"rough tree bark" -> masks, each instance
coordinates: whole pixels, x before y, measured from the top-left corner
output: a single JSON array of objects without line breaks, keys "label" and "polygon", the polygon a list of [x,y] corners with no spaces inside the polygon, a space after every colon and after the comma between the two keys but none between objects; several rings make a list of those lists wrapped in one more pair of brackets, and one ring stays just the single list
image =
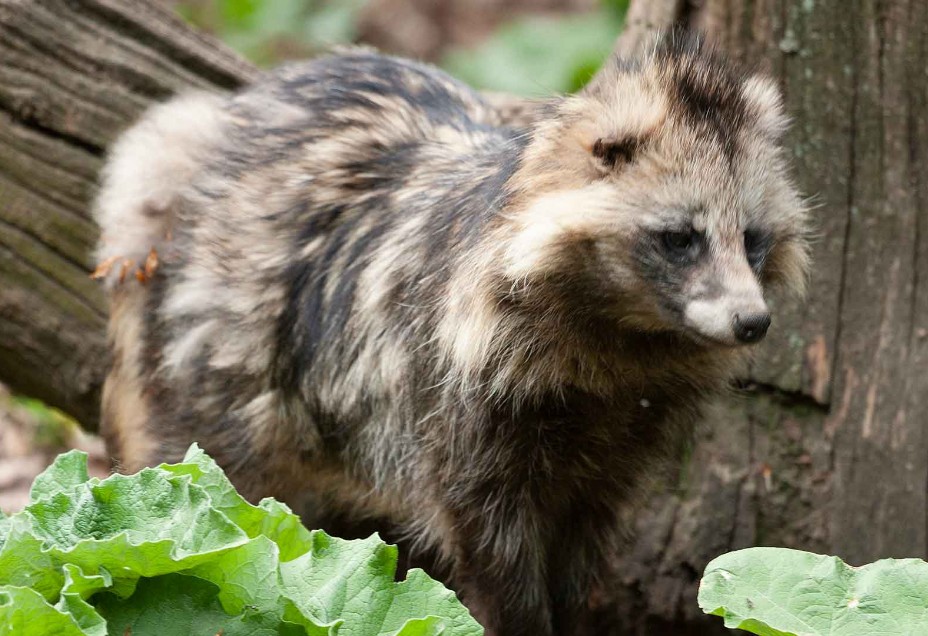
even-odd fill
[{"label": "rough tree bark", "polygon": [[919,273],[927,271],[928,133],[928,4],[920,0],[706,0],[688,3],[673,1],[646,3],[653,16],[659,4],[677,9],[673,20],[704,31],[729,53],[778,77],[794,122],[788,138],[802,189],[814,198],[819,237],[814,248],[814,268],[808,301],[778,308],[776,324],[741,393],[715,405],[679,479],[669,480],[674,490],[658,499],[639,517],[632,551],[619,563],[619,601],[625,610],[622,634],[723,634],[716,618],[701,617],[695,601],[696,583],[707,561],[722,552],[754,545],[777,545],[838,554],[854,565],[884,557],[926,557],[928,466],[926,345],[928,341],[928,280]]},{"label": "rough tree bark", "polygon": [[[618,634],[723,634],[718,619],[701,616],[695,602],[696,584],[706,562],[722,552],[752,545],[781,545],[837,553],[854,564],[884,556],[926,556],[928,505],[927,375],[928,299],[926,232],[928,125],[928,5],[920,0],[635,0],[618,52],[632,51],[652,31],[679,23],[703,30],[738,59],[778,76],[795,122],[788,139],[802,188],[816,199],[819,231],[809,301],[778,308],[777,324],[739,393],[714,404],[682,471],[666,480],[669,488],[635,519],[636,535],[618,566],[614,594],[623,611]],[[186,87],[229,89],[253,77],[256,70],[215,42],[190,30],[159,5],[145,0],[0,0],[0,379],[16,390],[43,398],[93,428],[104,364],[104,302],[89,274],[96,232],[87,210],[106,145],[148,105]]]}]

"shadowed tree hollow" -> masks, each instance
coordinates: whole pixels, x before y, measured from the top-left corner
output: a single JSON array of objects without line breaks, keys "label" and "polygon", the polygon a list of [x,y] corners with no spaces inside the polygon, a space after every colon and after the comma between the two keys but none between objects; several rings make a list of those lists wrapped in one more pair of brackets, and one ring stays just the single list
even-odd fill
[{"label": "shadowed tree hollow", "polygon": [[[801,187],[816,203],[817,238],[808,300],[776,308],[777,323],[741,389],[712,406],[682,469],[634,520],[635,537],[616,565],[616,582],[608,591],[622,607],[620,634],[724,634],[718,619],[699,615],[695,587],[706,562],[722,552],[753,545],[779,545],[837,554],[854,564],[888,556],[925,558],[928,552],[928,440],[924,424],[928,411],[928,292],[926,231],[928,190],[928,4],[918,0],[706,0],[634,1],[617,51],[632,52],[652,31],[676,24],[701,31],[740,62],[778,77],[793,123],[787,142]],[[143,0],[0,0],[0,379],[18,391],[45,399],[94,429],[105,366],[105,302],[89,275],[97,232],[88,210],[107,145],[148,106],[188,87],[228,90],[252,79],[258,71],[214,40],[192,30],[159,4]]]}]

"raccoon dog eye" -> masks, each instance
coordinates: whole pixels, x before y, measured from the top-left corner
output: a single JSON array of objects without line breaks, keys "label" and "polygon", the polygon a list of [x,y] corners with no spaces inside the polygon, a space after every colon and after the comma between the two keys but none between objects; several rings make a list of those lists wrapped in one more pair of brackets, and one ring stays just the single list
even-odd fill
[{"label": "raccoon dog eye", "polygon": [[743,234],[745,252],[749,265],[756,270],[762,267],[769,251],[770,247],[770,238],[758,230],[744,230],[744,236]]},{"label": "raccoon dog eye", "polygon": [[668,255],[677,260],[693,259],[698,255],[701,243],[700,236],[694,229],[682,231],[666,231],[661,234],[661,242]]}]

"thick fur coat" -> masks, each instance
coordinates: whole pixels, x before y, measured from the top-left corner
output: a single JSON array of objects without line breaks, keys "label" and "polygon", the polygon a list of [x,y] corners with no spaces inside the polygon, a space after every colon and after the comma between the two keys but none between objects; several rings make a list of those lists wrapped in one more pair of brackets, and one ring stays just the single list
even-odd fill
[{"label": "thick fur coat", "polygon": [[190,442],[199,441],[249,498],[273,495],[293,501],[308,493],[337,513],[386,518],[421,550],[437,554],[454,586],[491,634],[537,636],[571,633],[586,611],[622,514],[657,461],[690,433],[704,399],[720,389],[770,323],[764,296],[772,288],[801,289],[806,265],[806,212],[791,183],[779,139],[785,123],[776,87],[764,77],[742,75],[696,43],[670,38],[637,61],[613,61],[584,92],[541,103],[530,123],[513,126],[477,93],[432,67],[358,49],[282,68],[233,96],[185,95],[154,109],[115,144],[96,208],[103,235],[100,252],[112,300],[110,331],[113,366],[105,386],[102,429],[125,470],[180,458]]}]

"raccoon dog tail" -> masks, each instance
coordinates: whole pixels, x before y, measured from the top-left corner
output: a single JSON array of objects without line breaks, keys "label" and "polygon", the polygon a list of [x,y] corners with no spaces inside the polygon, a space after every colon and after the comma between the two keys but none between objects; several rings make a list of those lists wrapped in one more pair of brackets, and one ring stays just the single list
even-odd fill
[{"label": "raccoon dog tail", "polygon": [[96,276],[105,279],[110,290],[128,274],[142,276],[147,266],[153,269],[152,261],[170,239],[181,193],[190,185],[210,150],[221,141],[224,128],[220,97],[205,93],[190,93],[154,107],[137,123],[123,134],[111,148],[107,163],[102,173],[101,187],[94,208],[94,216],[102,232],[96,255],[100,264]]}]

